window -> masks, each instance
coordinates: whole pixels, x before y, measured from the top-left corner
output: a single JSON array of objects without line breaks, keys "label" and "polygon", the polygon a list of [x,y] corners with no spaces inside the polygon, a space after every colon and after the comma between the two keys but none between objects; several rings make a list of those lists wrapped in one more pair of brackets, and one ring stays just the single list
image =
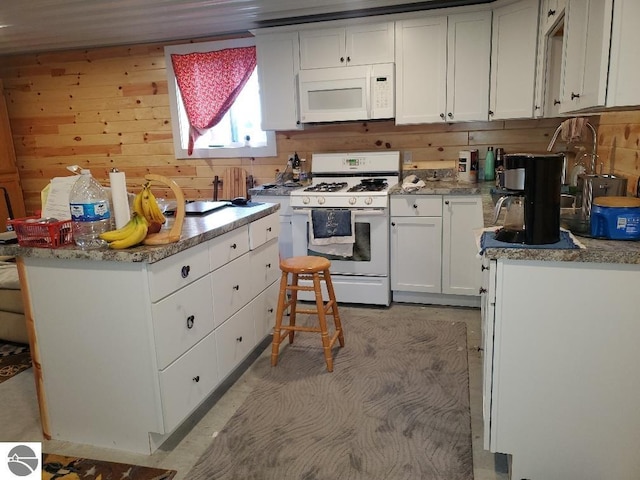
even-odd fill
[{"label": "window", "polygon": [[275,132],[261,130],[261,117],[258,76],[256,68],[230,109],[217,125],[203,132],[195,141],[192,154],[188,155],[188,147],[190,126],[175,75],[171,58],[172,54],[182,55],[199,52],[201,53],[232,48],[254,46],[256,41],[252,38],[239,39],[165,47],[165,54],[174,142],[175,158],[215,158],[276,156]]}]

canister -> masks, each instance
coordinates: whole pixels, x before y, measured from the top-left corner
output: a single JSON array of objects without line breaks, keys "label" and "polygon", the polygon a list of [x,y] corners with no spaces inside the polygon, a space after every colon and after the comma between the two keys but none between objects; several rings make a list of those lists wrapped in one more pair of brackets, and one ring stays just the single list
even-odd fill
[{"label": "canister", "polygon": [[617,196],[596,197],[592,203],[590,222],[590,232],[592,237],[618,240],[640,240],[640,198]]}]

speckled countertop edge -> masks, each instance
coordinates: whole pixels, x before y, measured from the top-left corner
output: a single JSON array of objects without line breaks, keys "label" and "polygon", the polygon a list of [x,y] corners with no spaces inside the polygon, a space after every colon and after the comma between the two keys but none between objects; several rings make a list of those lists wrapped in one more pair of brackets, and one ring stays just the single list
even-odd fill
[{"label": "speckled countertop edge", "polygon": [[[21,247],[17,244],[0,246],[0,255],[17,256],[50,259],[74,259],[100,261],[131,262],[139,262],[154,263],[179,252],[226,233],[279,210],[280,204],[266,203],[248,207],[233,207],[224,208],[202,216],[186,216],[183,225],[181,238],[178,242],[159,246],[140,246],[122,250],[101,249],[84,251],[72,245],[60,247],[56,249],[42,248]],[[168,217],[167,222],[162,229],[169,231],[174,221],[174,217]]]}]

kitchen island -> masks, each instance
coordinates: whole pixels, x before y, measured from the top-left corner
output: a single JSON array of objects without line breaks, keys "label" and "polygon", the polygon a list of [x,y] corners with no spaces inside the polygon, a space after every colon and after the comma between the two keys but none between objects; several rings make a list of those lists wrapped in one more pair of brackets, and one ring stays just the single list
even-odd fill
[{"label": "kitchen island", "polygon": [[[635,299],[640,285],[640,242],[604,240],[575,236],[584,249],[487,248],[483,253],[483,285],[482,289],[484,446],[489,451],[511,454],[511,479],[564,480],[569,478],[630,480],[640,478],[640,406],[640,378],[635,368],[638,363],[637,342],[640,337],[640,323]],[[484,195],[486,217],[493,223],[491,197]]]},{"label": "kitchen island", "polygon": [[181,238],[177,243],[159,246],[143,246],[117,251],[107,249],[83,251],[69,245],[56,249],[25,248],[13,245],[0,247],[0,255],[15,255],[18,259],[22,290],[27,301],[26,313],[36,377],[44,437],[145,454],[154,452],[253,350],[269,332],[277,299],[279,205],[266,203],[249,207],[228,207],[204,216],[186,217]]}]

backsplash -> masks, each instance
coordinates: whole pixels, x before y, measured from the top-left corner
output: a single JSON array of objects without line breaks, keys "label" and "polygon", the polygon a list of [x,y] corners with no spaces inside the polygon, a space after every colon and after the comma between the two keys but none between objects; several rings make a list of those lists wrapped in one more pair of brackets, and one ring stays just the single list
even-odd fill
[{"label": "backsplash", "polygon": [[[95,177],[104,184],[108,184],[108,172],[114,167],[126,173],[129,191],[139,190],[145,174],[154,173],[170,177],[180,185],[188,199],[213,198],[213,176],[221,176],[228,166],[240,166],[260,184],[272,182],[294,152],[310,161],[314,152],[396,150],[410,153],[411,163],[403,163],[404,174],[419,170],[455,170],[459,150],[478,148],[481,167],[488,146],[503,147],[507,153],[544,151],[561,119],[523,120],[396,126],[393,121],[352,122],[336,124],[306,125],[304,129],[276,133],[278,156],[266,158],[191,159],[180,160],[174,157],[163,45],[152,44],[7,57],[0,59],[0,76],[3,80],[27,212],[40,208],[40,192],[52,177],[67,175],[66,166],[75,164],[90,168]],[[638,171],[638,133],[640,129],[640,112],[628,112],[621,114],[604,114],[599,137],[601,160],[606,165],[613,159],[614,171],[633,177],[629,183],[634,189]],[[168,194],[158,187],[158,195]],[[555,150],[563,150],[560,143]]]}]

